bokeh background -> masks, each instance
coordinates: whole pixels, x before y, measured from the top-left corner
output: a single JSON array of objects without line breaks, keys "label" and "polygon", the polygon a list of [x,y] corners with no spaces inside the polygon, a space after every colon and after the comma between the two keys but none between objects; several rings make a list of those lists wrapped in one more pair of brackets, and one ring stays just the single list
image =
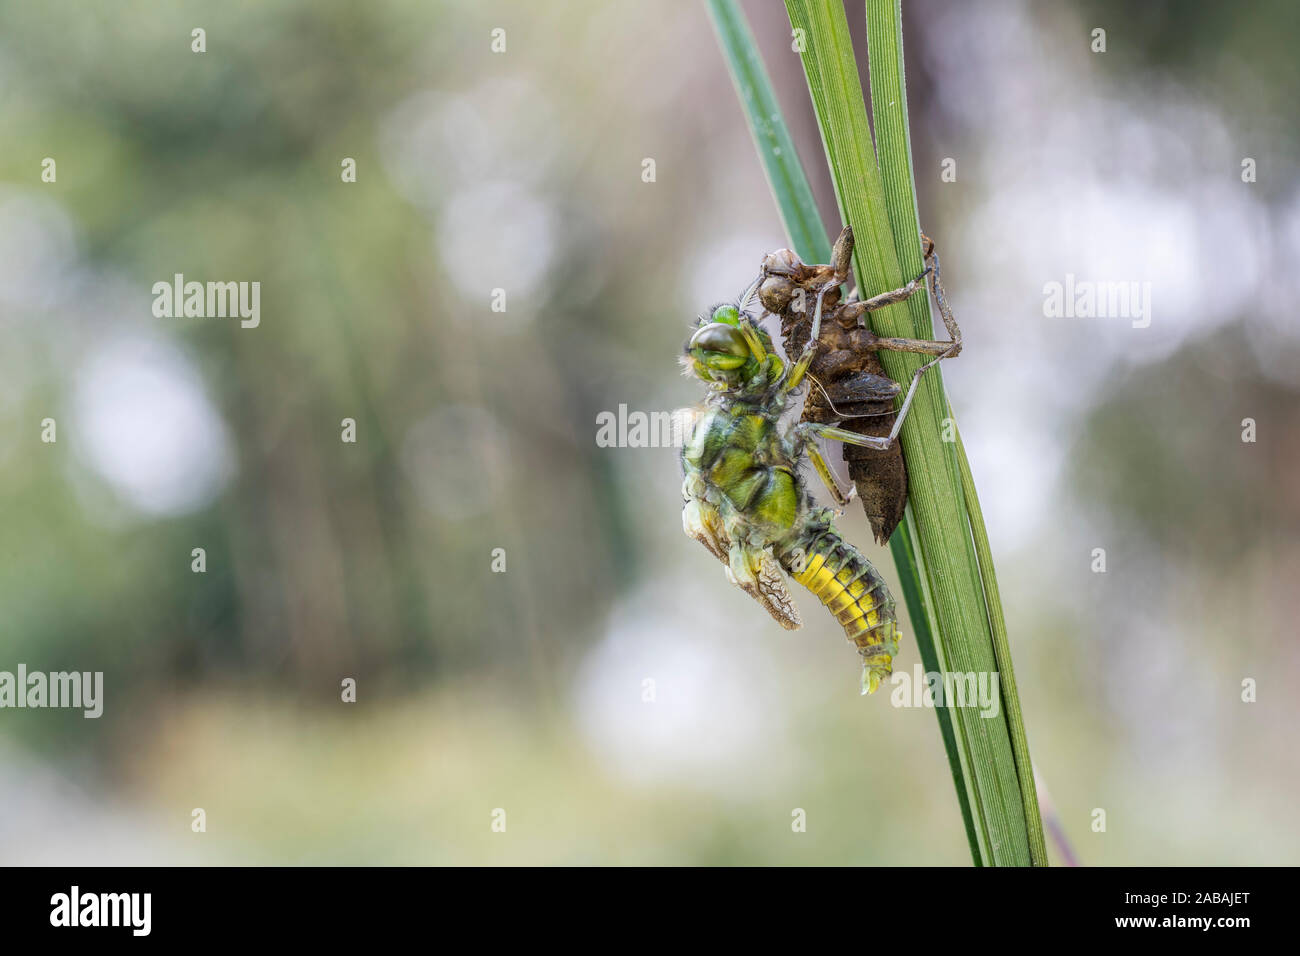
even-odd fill
[{"label": "bokeh background", "polygon": [[[804,631],[779,630],[682,531],[674,449],[598,447],[600,412],[669,410],[697,399],[675,360],[695,311],[744,287],[763,253],[786,244],[702,2],[352,2],[86,3],[0,3],[0,669],[104,671],[106,712],[0,710],[0,863],[412,863],[969,864],[969,856],[933,712],[857,696],[857,656],[806,594]],[[1074,852],[1087,864],[1300,863],[1297,620],[1300,615],[1300,326],[1300,181],[1298,7],[1291,2],[904,2],[908,85],[922,224],[937,240],[967,349],[944,369],[990,526],[1033,755]],[[781,3],[745,4],[829,222],[837,219],[810,104]],[[261,281],[261,324],[153,317],[151,285],[180,272],[190,279]],[[1151,282],[1152,320],[1045,318],[1043,285],[1066,278]],[[891,561],[852,511],[845,529],[895,581]],[[862,5],[849,2],[849,21],[865,51]],[[356,678],[358,702],[340,702],[342,678]],[[40,442],[43,418],[57,419],[57,444]],[[192,548],[207,549],[207,573],[191,572]],[[192,28],[206,29],[207,53],[191,53]],[[357,183],[341,182],[342,158],[357,160]],[[1090,52],[1093,28],[1107,30],[1107,52]],[[57,182],[40,182],[43,158],[57,160]],[[207,811],[207,833],[190,832],[194,807]],[[1241,702],[1243,679],[1258,681],[1258,702]],[[1106,548],[1107,573],[1092,573],[1093,548]],[[792,809],[807,811],[807,833],[791,832]],[[493,809],[507,810],[507,833],[491,832]],[[918,662],[906,636],[898,667]]]}]

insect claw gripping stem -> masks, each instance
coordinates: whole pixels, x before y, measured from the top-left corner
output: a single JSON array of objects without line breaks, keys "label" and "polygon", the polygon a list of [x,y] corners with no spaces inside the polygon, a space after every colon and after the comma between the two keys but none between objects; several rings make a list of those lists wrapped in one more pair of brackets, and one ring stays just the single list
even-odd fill
[{"label": "insect claw gripping stem", "polygon": [[[899,435],[923,373],[943,359],[959,356],[962,348],[962,339],[960,329],[948,305],[941,278],[940,264],[933,240],[921,232],[927,266],[920,276],[899,289],[884,293],[862,301],[846,305],[843,309],[859,309],[863,312],[904,301],[919,289],[928,274],[930,281],[930,287],[951,340],[947,343],[926,340],[876,337],[874,345],[878,349],[914,352],[935,355],[933,359],[917,368],[913,374],[908,391],[899,410],[885,447],[892,445]],[[849,443],[878,448],[883,446],[863,441],[855,441],[836,435],[826,435]]]},{"label": "insect claw gripping stem", "polygon": [[922,232],[921,237],[926,246],[924,255],[931,278],[931,289],[940,312],[941,318],[952,341],[952,347],[942,357],[955,357],[961,353],[962,343],[960,330],[947,302],[946,295],[941,279],[940,264],[934,242]]},{"label": "insect claw gripping stem", "polygon": [[846,225],[837,238],[832,251],[831,277],[824,282],[818,290],[815,310],[810,337],[810,344],[819,341],[824,297],[847,281],[851,275],[854,240],[852,228]]},{"label": "insect claw gripping stem", "polygon": [[854,236],[851,226],[846,225],[842,230],[833,247],[831,264],[838,279],[837,285],[846,281],[850,274],[852,265],[852,254],[854,246]]}]

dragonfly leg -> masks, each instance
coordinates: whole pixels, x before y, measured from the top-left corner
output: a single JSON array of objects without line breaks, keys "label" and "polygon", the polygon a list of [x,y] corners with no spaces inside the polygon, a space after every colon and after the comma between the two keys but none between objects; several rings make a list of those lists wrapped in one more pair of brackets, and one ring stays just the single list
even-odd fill
[{"label": "dragonfly leg", "polygon": [[810,342],[816,342],[820,334],[822,303],[824,296],[844,284],[852,277],[852,255],[854,247],[854,235],[851,227],[846,225],[837,238],[832,249],[832,260],[830,264],[832,274],[819,288],[817,294],[817,303],[811,329]]},{"label": "dragonfly leg", "polygon": [[764,362],[768,357],[768,353],[750,317],[742,311],[739,320],[739,327],[754,358],[760,363]]},{"label": "dragonfly leg", "polygon": [[803,422],[795,426],[795,433],[804,443],[804,450],[811,450],[811,442],[814,435],[848,444],[880,450],[886,450],[890,448],[894,440],[893,434],[889,438],[863,435],[847,430],[812,422]]},{"label": "dragonfly leg", "polygon": [[897,351],[929,355],[939,357],[950,357],[960,350],[960,342],[936,340],[883,337],[876,336],[872,342],[870,347],[875,350]]},{"label": "dragonfly leg", "polygon": [[852,254],[854,247],[854,235],[851,227],[846,225],[837,238],[832,249],[832,260],[831,265],[834,271],[837,285],[844,283],[849,278],[852,265]]},{"label": "dragonfly leg", "polygon": [[922,274],[904,286],[864,300],[849,301],[841,309],[843,318],[858,319],[864,314],[882,307],[904,301],[921,289],[927,276],[929,276],[929,286],[951,340],[947,342],[928,340],[880,337],[875,344],[877,348],[934,355],[944,357],[955,357],[961,352],[962,340],[960,329],[948,304],[941,277],[940,262],[933,241],[922,232],[926,267]]},{"label": "dragonfly leg", "polygon": [[927,370],[944,358],[955,354],[960,348],[960,343],[955,343],[950,346],[949,350],[917,368],[913,375],[908,391],[900,408],[888,439],[891,444],[895,441],[900,432],[922,375]]},{"label": "dragonfly leg", "polygon": [[962,343],[960,330],[948,304],[941,278],[939,259],[933,241],[922,232],[921,237],[925,245],[925,257],[931,277],[931,288],[942,319],[952,341],[952,348],[944,357],[955,357],[960,354]]},{"label": "dragonfly leg", "polygon": [[824,295],[839,284],[832,281],[822,286],[817,293],[811,334],[807,345],[781,385],[781,392],[787,393],[798,387],[805,375],[820,345],[819,338]]},{"label": "dragonfly leg", "polygon": [[822,481],[827,488],[836,504],[842,508],[848,504],[851,499],[853,491],[846,495],[840,488],[834,474],[821,451],[813,441],[808,441],[803,449],[812,463]]},{"label": "dragonfly leg", "polygon": [[863,314],[890,305],[905,301],[924,287],[924,280],[931,270],[927,267],[920,275],[900,288],[882,293],[864,300],[858,300],[847,303],[845,307],[847,315],[857,318]]},{"label": "dragonfly leg", "polygon": [[804,423],[797,428],[807,427],[815,430],[817,434],[830,439],[880,450],[887,450],[894,444],[900,432],[911,405],[922,374],[950,354],[954,354],[954,343],[933,343],[946,346],[946,351],[916,369],[889,436],[885,438],[870,436],[864,436],[854,432],[813,423]]},{"label": "dragonfly leg", "polygon": [[939,259],[932,240],[922,232],[928,272],[931,278],[930,285],[942,319],[951,339],[948,343],[923,340],[878,338],[876,342],[877,348],[923,353],[936,356],[930,361],[919,366],[913,374],[912,380],[889,437],[892,443],[899,433],[922,374],[942,359],[955,357],[960,354],[962,347],[961,331],[948,305],[942,282]]}]

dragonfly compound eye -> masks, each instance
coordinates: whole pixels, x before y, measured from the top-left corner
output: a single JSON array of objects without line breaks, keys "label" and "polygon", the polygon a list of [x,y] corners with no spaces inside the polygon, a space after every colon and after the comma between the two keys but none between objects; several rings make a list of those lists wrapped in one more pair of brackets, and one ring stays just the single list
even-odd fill
[{"label": "dragonfly compound eye", "polygon": [[732,304],[723,304],[714,308],[710,316],[712,323],[724,323],[731,326],[737,326],[739,323],[740,315],[738,307]]},{"label": "dragonfly compound eye", "polygon": [[739,328],[727,324],[714,322],[706,325],[697,330],[691,339],[689,347],[693,353],[714,353],[700,356],[710,365],[717,368],[734,368],[744,363],[750,356],[749,346]]}]

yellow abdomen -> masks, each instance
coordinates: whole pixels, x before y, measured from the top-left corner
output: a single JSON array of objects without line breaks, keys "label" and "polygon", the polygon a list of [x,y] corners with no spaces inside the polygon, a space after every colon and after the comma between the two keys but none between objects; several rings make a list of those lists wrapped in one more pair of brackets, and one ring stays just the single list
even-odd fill
[{"label": "yellow abdomen", "polygon": [[832,531],[819,536],[803,554],[802,565],[789,568],[793,578],[815,595],[834,615],[844,630],[847,638],[857,647],[864,661],[863,693],[875,692],[881,679],[892,673],[892,658],[897,653],[898,637],[893,601],[882,577],[863,555]]}]

